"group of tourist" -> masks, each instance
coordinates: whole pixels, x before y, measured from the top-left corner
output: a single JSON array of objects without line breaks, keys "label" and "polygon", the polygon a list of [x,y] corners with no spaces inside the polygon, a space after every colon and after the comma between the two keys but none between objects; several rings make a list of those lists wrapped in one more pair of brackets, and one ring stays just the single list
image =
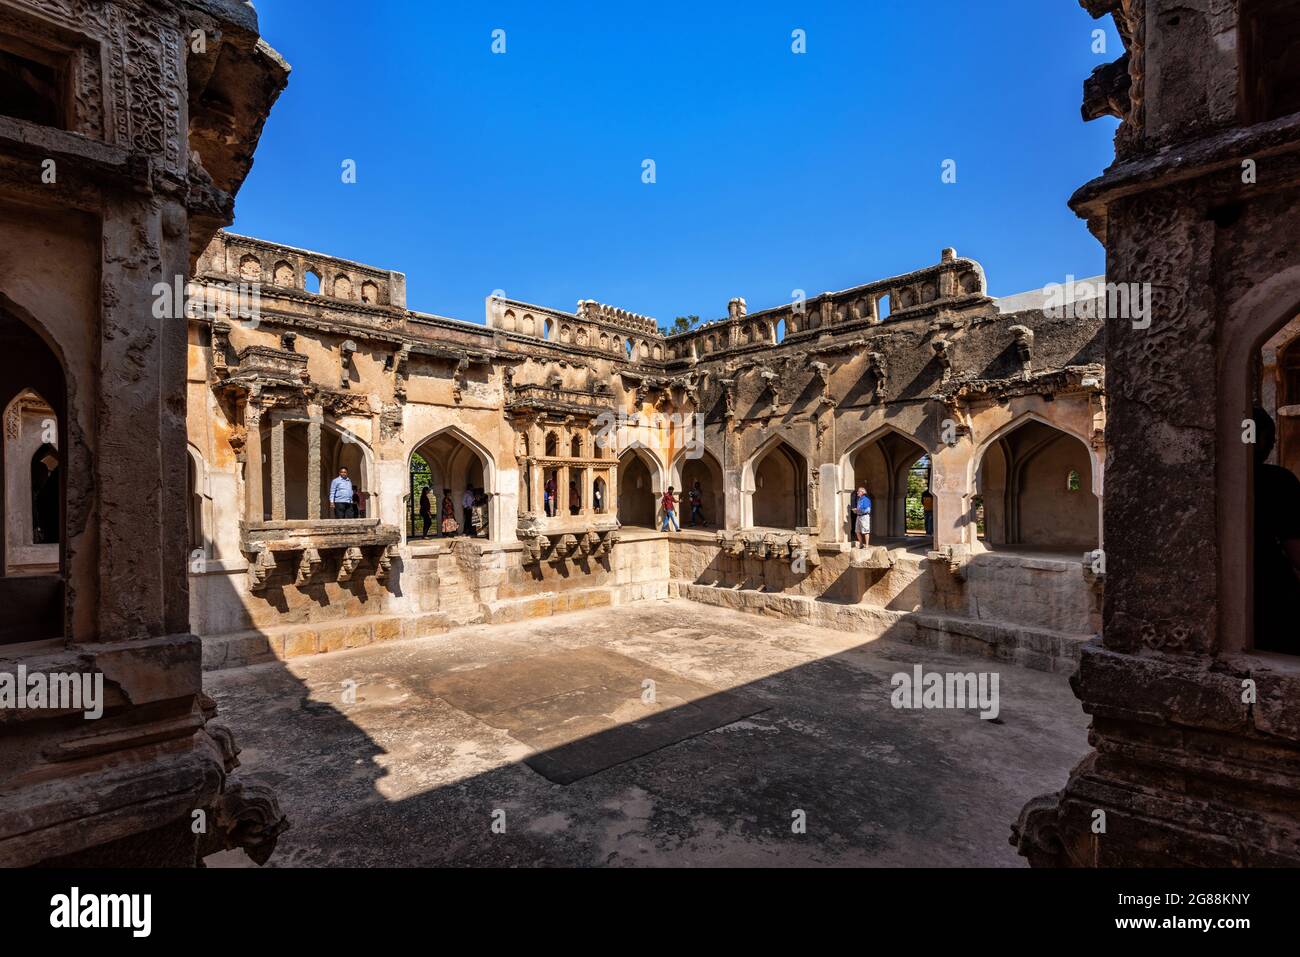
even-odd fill
[{"label": "group of tourist", "polygon": [[[443,489],[438,521],[439,535],[444,538],[465,535],[478,538],[486,535],[488,531],[488,504],[492,493],[486,493],[482,487],[468,487],[461,497],[461,513],[463,524],[457,522],[456,511],[451,489]],[[419,507],[423,529],[422,536],[427,538],[434,521],[434,497],[427,485],[421,492]]]},{"label": "group of tourist", "polygon": [[[543,486],[544,512],[549,517],[555,517],[558,513],[558,486],[553,472],[547,479]],[[568,488],[568,509],[571,515],[577,516],[581,511],[581,493],[576,481],[570,481]],[[603,511],[604,506],[602,486],[598,483],[594,486],[592,502],[595,511],[599,512]]]},{"label": "group of tourist", "polygon": [[[690,514],[689,527],[702,527],[707,525],[703,511],[703,490],[698,479],[687,492],[686,498],[691,510]],[[670,523],[677,532],[682,530],[676,516],[678,503],[674,486],[669,486],[660,502],[663,513],[663,519],[661,530],[665,532],[670,531]]]}]

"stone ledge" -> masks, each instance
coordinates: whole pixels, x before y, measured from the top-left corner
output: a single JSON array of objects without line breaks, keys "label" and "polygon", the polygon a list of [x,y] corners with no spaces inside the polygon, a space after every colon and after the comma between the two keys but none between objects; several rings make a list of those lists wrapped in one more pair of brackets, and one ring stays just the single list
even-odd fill
[{"label": "stone ledge", "polygon": [[445,633],[452,625],[443,613],[427,612],[407,616],[379,615],[310,624],[281,626],[262,630],[251,630],[208,636],[202,639],[202,666],[204,671],[220,670],[337,651],[390,641],[428,637]]},{"label": "stone ledge", "polygon": [[810,597],[704,585],[679,580],[671,583],[670,596],[754,614],[788,618],[832,630],[859,632],[869,641],[888,636],[948,652],[975,655],[1047,672],[1072,673],[1078,664],[1082,649],[1093,637],[1072,635],[1003,622],[992,622],[924,612],[902,612],[866,604],[841,604]]},{"label": "stone ledge", "polygon": [[457,620],[454,610],[400,615],[377,615],[323,623],[308,623],[213,635],[202,638],[202,667],[204,671],[223,670],[367,646],[376,643],[429,637],[446,633],[451,628],[474,623],[502,624],[633,602],[669,598],[669,582],[661,581],[547,593],[483,603],[470,622]]}]

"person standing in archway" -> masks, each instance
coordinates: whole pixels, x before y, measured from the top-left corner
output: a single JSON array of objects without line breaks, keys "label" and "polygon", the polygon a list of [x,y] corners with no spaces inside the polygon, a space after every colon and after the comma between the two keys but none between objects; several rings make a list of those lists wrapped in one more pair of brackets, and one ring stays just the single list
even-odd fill
[{"label": "person standing in archway", "polygon": [[341,467],[336,477],[331,481],[329,499],[335,519],[346,519],[351,517],[352,503],[355,490],[346,467]]},{"label": "person standing in archway", "polygon": [[702,510],[702,489],[700,481],[696,480],[688,492],[688,498],[690,506],[690,526],[694,527],[706,525]]},{"label": "person standing in archway", "polygon": [[423,526],[422,537],[427,539],[433,520],[433,511],[429,485],[425,486],[422,491],[420,497],[420,514]]},{"label": "person standing in archway", "polygon": [[673,486],[669,486],[662,498],[661,503],[664,515],[661,531],[665,532],[669,531],[669,526],[670,522],[674,526],[674,530],[680,532],[681,528],[676,518],[676,506],[677,504]]},{"label": "person standing in archway", "polygon": [[1276,427],[1271,417],[1260,407],[1252,411],[1256,428],[1255,459],[1255,547],[1254,551],[1255,605],[1255,647],[1261,650],[1300,655],[1300,637],[1296,624],[1300,616],[1300,480],[1289,469],[1266,462],[1276,442]]},{"label": "person standing in archway", "polygon": [[934,532],[934,497],[930,489],[926,488],[921,495],[921,501],[924,518],[924,527],[926,535],[933,536]]},{"label": "person standing in archway", "polygon": [[455,508],[450,488],[444,489],[442,502],[440,532],[443,537],[455,536],[459,530],[455,517]]},{"label": "person standing in archway", "polygon": [[472,514],[476,501],[475,489],[471,486],[467,486],[462,496],[461,504],[462,508],[463,527],[467,533],[472,534],[473,524],[473,518]]},{"label": "person standing in archway", "polygon": [[858,544],[863,547],[867,547],[871,528],[871,521],[872,501],[865,487],[857,487],[853,510],[855,518],[855,531]]}]

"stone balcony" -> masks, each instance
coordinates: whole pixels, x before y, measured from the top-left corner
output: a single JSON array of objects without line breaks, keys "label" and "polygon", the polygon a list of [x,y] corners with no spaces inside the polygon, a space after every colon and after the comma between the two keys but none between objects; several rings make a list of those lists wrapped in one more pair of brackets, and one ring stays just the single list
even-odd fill
[{"label": "stone balcony", "polygon": [[338,564],[332,579],[344,583],[371,568],[379,581],[387,580],[401,538],[401,532],[396,526],[383,524],[377,519],[350,519],[289,520],[241,523],[241,548],[249,558],[249,589],[254,592],[265,589],[282,556],[297,560],[293,584],[302,586],[321,580],[322,569]]}]

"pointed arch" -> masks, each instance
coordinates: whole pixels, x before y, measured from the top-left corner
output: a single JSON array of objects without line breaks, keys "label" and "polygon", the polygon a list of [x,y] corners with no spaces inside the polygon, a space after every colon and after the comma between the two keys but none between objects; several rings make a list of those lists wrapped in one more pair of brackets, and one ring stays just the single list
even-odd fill
[{"label": "pointed arch", "polygon": [[187,525],[189,556],[194,559],[196,552],[201,552],[200,558],[211,558],[211,532],[213,528],[213,501],[207,464],[198,448],[191,442],[187,442]]},{"label": "pointed arch", "polygon": [[660,499],[669,483],[663,463],[653,451],[639,445],[633,445],[624,449],[619,455],[617,468],[618,492],[617,513],[621,524],[642,527],[658,527],[660,518]]},{"label": "pointed arch", "polygon": [[698,455],[693,455],[691,448],[682,448],[673,459],[669,472],[669,483],[681,492],[683,503],[680,515],[681,525],[695,524],[696,517],[692,513],[690,492],[695,482],[700,481],[700,504],[704,527],[725,528],[726,501],[725,494],[725,474],[717,457],[706,448],[697,449]]},{"label": "pointed arch", "polygon": [[807,524],[808,498],[808,470],[806,457],[784,437],[778,434],[765,441],[744,463],[741,474],[741,525],[746,528],[761,527],[794,529]]},{"label": "pointed arch", "polygon": [[[987,436],[971,460],[971,508],[977,496],[983,509],[986,541],[992,545],[1058,548],[1071,551],[1090,550],[1100,547],[1100,496],[1095,477],[1101,472],[1096,451],[1082,437],[1032,412],[1025,412]],[[1074,471],[1080,472],[1080,490],[1072,491],[1063,477]]]},{"label": "pointed arch", "polygon": [[1240,299],[1230,305],[1219,327],[1217,340],[1224,345],[1217,368],[1217,393],[1215,455],[1216,517],[1219,564],[1218,629],[1220,651],[1241,651],[1254,647],[1256,624],[1254,494],[1256,475],[1253,446],[1242,441],[1242,423],[1251,418],[1255,400],[1253,383],[1261,347],[1300,313],[1300,266],[1290,266],[1253,285]]},{"label": "pointed arch", "polygon": [[[57,638],[68,633],[69,525],[66,505],[70,474],[89,475],[92,467],[83,446],[68,440],[69,381],[63,354],[44,324],[0,292],[0,429],[0,605],[6,612],[0,616],[0,644]],[[55,482],[53,498],[57,513],[57,542],[37,543],[32,533],[37,521],[33,482],[39,469],[43,478]],[[53,436],[41,420],[19,426],[19,434],[11,438],[10,429],[14,400],[30,393],[53,413]],[[93,600],[96,584],[92,578],[72,593]]]},{"label": "pointed arch", "polygon": [[1005,436],[1010,434],[1028,422],[1035,421],[1075,438],[1088,449],[1092,487],[1099,498],[1102,494],[1104,477],[1103,463],[1088,438],[1067,427],[1049,420],[1037,412],[1031,410],[1019,414],[983,439],[971,459],[968,474],[968,487],[973,487],[975,479],[982,464],[983,456],[994,443]]},{"label": "pointed arch", "polygon": [[872,500],[872,540],[905,538],[908,534],[907,501],[912,470],[921,459],[932,455],[932,450],[915,436],[891,424],[884,424],[851,444],[840,458],[840,511],[849,534],[853,533],[851,512],[852,498],[859,486],[866,488]]},{"label": "pointed arch", "polygon": [[[449,425],[436,430],[411,446],[407,456],[407,470],[409,474],[412,458],[418,452],[429,465],[431,482],[437,504],[435,516],[439,514],[445,490],[449,489],[457,522],[462,526],[461,533],[465,533],[462,498],[466,490],[481,487],[488,496],[488,539],[495,542],[503,541],[514,531],[502,528],[503,509],[498,487],[498,470],[493,456],[484,445],[459,426]],[[416,507],[408,487],[405,496],[408,515]]]}]

